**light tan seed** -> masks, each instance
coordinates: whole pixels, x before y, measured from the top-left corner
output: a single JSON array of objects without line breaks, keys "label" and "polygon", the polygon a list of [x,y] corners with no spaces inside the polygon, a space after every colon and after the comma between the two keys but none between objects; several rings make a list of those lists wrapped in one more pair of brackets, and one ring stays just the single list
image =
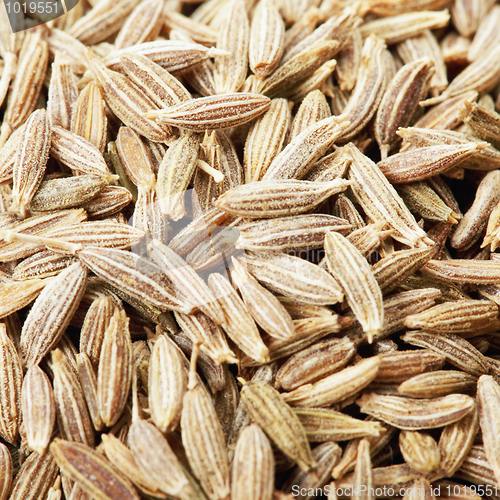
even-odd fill
[{"label": "light tan seed", "polygon": [[479,26],[482,19],[488,11],[490,7],[494,2],[490,0],[483,0],[476,2],[469,0],[458,0],[452,7],[451,11],[453,23],[462,36],[468,37],[474,34]]},{"label": "light tan seed", "polygon": [[270,107],[270,98],[252,93],[228,93],[215,96],[203,97],[187,101],[163,110],[145,112],[147,117],[159,123],[199,132],[209,130],[231,128],[248,122],[265,112]]},{"label": "light tan seed", "polygon": [[232,266],[231,277],[235,285],[239,290],[250,313],[257,323],[270,335],[275,338],[283,340],[293,337],[295,330],[291,317],[275,296],[260,285],[236,259],[232,256]]},{"label": "light tan seed", "polygon": [[453,393],[466,391],[476,385],[477,378],[464,372],[455,370],[440,370],[427,373],[422,373],[406,380],[398,386],[398,393],[415,398],[438,397]]},{"label": "light tan seed", "polygon": [[472,143],[461,145],[445,145],[420,148],[414,150],[396,154],[378,163],[380,169],[391,183],[395,184],[412,182],[422,180],[445,171],[455,166],[488,146],[486,143],[470,142]]},{"label": "light tan seed", "polygon": [[191,96],[187,89],[173,76],[166,70],[142,54],[132,54],[123,54],[120,58],[124,72],[130,79],[140,89],[160,108],[166,108],[190,99]]},{"label": "light tan seed", "polygon": [[181,423],[182,439],[190,466],[210,500],[222,499],[229,497],[230,486],[228,458],[222,428],[211,399],[206,390],[198,382],[195,386],[190,388],[184,396]]},{"label": "light tan seed", "polygon": [[244,385],[241,391],[241,400],[247,409],[252,420],[260,426],[277,446],[288,456],[295,461],[305,473],[315,469],[317,465],[312,455],[305,431],[297,416],[277,391],[265,383],[256,381],[251,381]]},{"label": "light tan seed", "polygon": [[14,281],[3,283],[0,292],[0,317],[3,318],[8,316],[28,305],[38,296],[43,288],[48,284],[48,280],[43,280],[36,278],[18,282]]},{"label": "light tan seed", "polygon": [[13,477],[13,469],[12,458],[10,453],[6,445],[2,443],[0,447],[0,466],[1,470],[0,479],[0,500],[6,500],[9,498],[9,494],[11,490],[12,481]]},{"label": "light tan seed", "polygon": [[464,121],[473,131],[474,135],[484,140],[489,142],[498,149],[500,146],[500,142],[498,139],[498,135],[500,128],[500,114],[489,110],[475,103],[464,102],[465,109],[462,114]]},{"label": "light tan seed", "polygon": [[257,424],[251,424],[245,428],[238,439],[236,446],[235,455],[232,464],[231,498],[234,500],[270,500],[273,498],[274,486],[274,458],[269,440]]},{"label": "light tan seed", "polygon": [[496,28],[500,21],[500,9],[497,5],[490,9],[488,13],[484,17],[481,22],[473,39],[468,52],[468,60],[472,62],[479,58],[483,54],[488,51],[493,50],[496,44],[500,43],[500,36]]},{"label": "light tan seed", "polygon": [[100,355],[97,384],[97,391],[99,412],[105,426],[111,427],[118,421],[127,401],[132,379],[132,347],[129,329],[129,319],[124,311],[116,310],[105,333]]},{"label": "light tan seed", "polygon": [[28,370],[24,379],[22,389],[22,403],[23,423],[29,448],[41,455],[43,455],[50,442],[55,421],[56,413],[54,394],[50,381],[45,372],[36,365]]},{"label": "light tan seed", "polygon": [[440,354],[446,356],[448,362],[472,375],[478,376],[488,373],[489,368],[485,358],[471,343],[456,334],[450,333],[442,333],[438,334],[425,331],[412,331],[405,334],[402,338],[408,343],[428,348]]},{"label": "light tan seed", "polygon": [[413,399],[404,397],[380,395],[373,393],[365,393],[357,401],[361,412],[371,415],[400,429],[407,430],[420,430],[441,427],[456,421],[475,409],[474,399],[465,395],[455,394],[433,399]]},{"label": "light tan seed", "polygon": [[216,297],[224,314],[224,321],[221,325],[227,334],[247,355],[260,362],[267,362],[269,359],[269,353],[267,348],[263,342],[255,322],[245,304],[241,299],[229,281],[222,274],[216,273],[211,273],[208,279],[208,284],[213,293]]},{"label": "light tan seed", "polygon": [[63,437],[69,440],[93,446],[94,442],[94,432],[82,389],[79,381],[68,361],[60,349],[57,349],[52,352],[52,362],[51,366],[54,376],[54,382],[53,380],[57,420],[60,432]]},{"label": "light tan seed", "polygon": [[82,90],[75,103],[71,117],[71,126],[70,131],[82,137],[93,145],[102,153],[104,152],[107,138],[107,119],[105,111],[105,101],[100,87],[96,82],[92,81]]},{"label": "light tan seed", "polygon": [[396,133],[399,127],[406,127],[410,122],[413,115],[418,108],[418,103],[427,95],[430,79],[434,73],[434,64],[430,58],[425,58],[404,65],[389,83],[379,106],[375,121],[375,137],[381,149],[382,159],[386,157],[397,138]]},{"label": "light tan seed", "polygon": [[428,29],[434,29],[447,26],[450,19],[450,15],[448,10],[434,12],[430,11],[412,12],[393,16],[386,17],[367,22],[359,28],[364,38],[373,34],[385,40],[387,44],[393,44],[415,36],[419,35]]},{"label": "light tan seed", "polygon": [[47,285],[36,300],[23,325],[20,343],[23,363],[28,369],[38,364],[42,359],[58,342],[76,310],[84,293],[87,279],[87,271],[81,263],[75,263],[60,274]]},{"label": "light tan seed", "polygon": [[51,138],[51,129],[49,120],[45,110],[37,110],[32,113],[28,119],[21,135],[15,162],[13,168],[13,179],[12,204],[9,211],[20,214],[23,218],[26,216],[26,208],[31,201],[41,182],[44,175],[49,153]]},{"label": "light tan seed", "polygon": [[149,407],[153,421],[162,432],[176,428],[181,416],[182,399],[187,388],[187,373],[184,363],[183,356],[180,351],[166,335],[161,335],[156,341],[149,360],[148,391]]},{"label": "light tan seed", "polygon": [[34,452],[24,461],[14,480],[9,498],[15,500],[34,500],[45,497],[55,480],[59,472],[57,464],[51,453],[46,453],[41,456],[38,453]]},{"label": "light tan seed", "polygon": [[454,475],[461,465],[471,449],[479,427],[477,410],[475,410],[456,422],[445,426],[441,434],[439,441],[439,448],[441,459],[437,473],[444,476],[450,477]]},{"label": "light tan seed", "polygon": [[81,352],[76,355],[76,359],[79,379],[89,412],[93,425],[95,430],[100,431],[103,429],[104,425],[99,411],[98,398],[98,385],[96,372],[88,355],[84,352]]},{"label": "light tan seed", "polygon": [[328,266],[333,275],[340,283],[350,306],[367,335],[370,344],[373,338],[382,328],[383,318],[382,294],[373,274],[366,260],[352,244],[344,237],[338,233],[328,232],[325,238],[325,248]]},{"label": "light tan seed", "polygon": [[383,427],[379,422],[365,421],[359,420],[348,416],[343,413],[329,409],[321,408],[306,408],[296,407],[294,410],[305,429],[309,442],[342,441],[357,439],[366,436],[378,436],[385,431]]},{"label": "light tan seed", "polygon": [[[204,497],[196,492],[190,482],[184,469],[163,434],[151,423],[141,420],[137,420],[131,425],[128,436],[129,445],[140,472],[147,478],[159,489],[168,495],[174,495],[183,500],[200,500]],[[166,469],[169,473],[165,474]]]},{"label": "light tan seed", "polygon": [[286,402],[295,406],[316,407],[324,407],[351,397],[369,384],[375,377],[381,362],[381,358],[377,356],[366,359],[350,367],[344,369],[338,372],[323,378],[316,382],[304,385],[290,392],[282,395]]},{"label": "light tan seed", "polygon": [[102,455],[86,445],[56,438],[50,446],[50,451],[62,472],[78,485],[89,497],[101,500],[138,500],[139,496],[129,480],[122,476],[112,464]]},{"label": "light tan seed", "polygon": [[319,204],[330,196],[346,189],[350,182],[340,179],[323,183],[295,180],[277,180],[261,181],[243,185],[225,192],[216,202],[217,207],[231,214],[243,217],[254,218],[271,218],[302,213],[307,211]]},{"label": "light tan seed", "polygon": [[349,179],[353,181],[352,189],[356,198],[370,219],[374,221],[382,220],[387,221],[395,231],[392,235],[395,239],[411,246],[424,246],[431,242],[417,224],[414,218],[398,194],[378,167],[367,157],[360,152],[353,144],[348,148],[353,160],[350,167]]},{"label": "light tan seed", "polygon": [[163,5],[161,1],[155,0],[147,0],[149,1],[139,3],[126,19],[116,37],[114,44],[117,50],[154,40],[160,32],[163,21],[162,17]]},{"label": "light tan seed", "polygon": [[499,444],[498,440],[499,434],[499,423],[498,416],[500,401],[500,388],[494,378],[489,375],[484,375],[479,378],[477,389],[478,390],[479,410],[479,420],[482,433],[485,452],[489,463],[490,463],[496,479],[500,476],[500,465],[498,461],[498,450]]},{"label": "light tan seed", "polygon": [[387,83],[384,69],[383,56],[385,45],[382,40],[374,36],[370,36],[364,43],[361,55],[361,64],[359,69],[355,86],[343,111],[351,125],[344,132],[342,139],[346,141],[352,138],[361,131],[374,115],[383,97]]},{"label": "light tan seed", "polygon": [[246,139],[244,153],[244,162],[246,182],[259,181],[264,176],[274,159],[281,151],[284,144],[291,117],[291,113],[289,105],[286,99],[272,99],[269,109],[253,123]]},{"label": "light tan seed", "polygon": [[339,285],[328,273],[317,266],[302,259],[284,254],[272,254],[264,255],[254,254],[246,257],[245,261],[249,271],[254,277],[276,293],[308,303],[323,305],[339,302],[344,298]]},{"label": "light tan seed", "polygon": [[47,105],[47,111],[50,122],[52,126],[60,126],[66,129],[70,129],[73,102],[78,98],[78,91],[75,76],[73,72],[69,58],[63,53],[58,52],[52,65],[52,72],[49,90],[49,97]]},{"label": "light tan seed", "polygon": [[412,431],[402,430],[399,435],[399,446],[404,459],[409,466],[423,474],[428,474],[434,471],[438,466],[440,462],[440,452],[437,444],[430,434],[418,431]]},{"label": "light tan seed", "polygon": [[268,169],[262,178],[264,182],[269,180],[300,179],[306,175],[308,171],[313,165],[333,144],[339,137],[344,135],[345,131],[349,126],[349,122],[345,120],[345,114],[338,117],[334,116],[326,118],[310,126],[292,140],[280,154],[273,160]]}]

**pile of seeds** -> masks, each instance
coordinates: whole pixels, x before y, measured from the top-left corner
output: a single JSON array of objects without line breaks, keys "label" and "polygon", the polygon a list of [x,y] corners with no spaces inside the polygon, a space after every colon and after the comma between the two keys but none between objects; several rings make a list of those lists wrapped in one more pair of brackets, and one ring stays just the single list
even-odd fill
[{"label": "pile of seeds", "polygon": [[0,135],[0,499],[136,500],[143,498],[194,500],[279,500],[297,498],[497,499],[500,482],[500,260],[500,87],[500,3],[490,0],[227,0],[81,0],[69,13],[44,25],[20,18],[27,30],[11,34],[3,9],[0,18],[0,102],[4,111]]}]

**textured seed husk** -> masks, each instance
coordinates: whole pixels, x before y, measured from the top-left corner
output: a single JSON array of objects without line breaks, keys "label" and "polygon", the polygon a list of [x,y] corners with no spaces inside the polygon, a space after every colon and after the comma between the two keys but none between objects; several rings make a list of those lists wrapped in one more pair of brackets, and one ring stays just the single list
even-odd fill
[{"label": "textured seed husk", "polygon": [[445,145],[420,148],[414,150],[396,154],[378,163],[378,166],[390,182],[395,184],[406,183],[422,180],[450,169],[485,148],[488,144],[472,142],[471,143],[462,145]]},{"label": "textured seed husk", "polygon": [[497,484],[493,469],[486,456],[485,450],[483,445],[474,445],[460,467],[458,474],[465,479],[477,484],[489,484],[495,486]]},{"label": "textured seed husk", "polygon": [[43,27],[34,30],[30,30],[24,38],[23,44],[20,52],[16,75],[13,81],[12,89],[10,92],[4,117],[0,132],[0,144],[3,145],[13,131],[25,122],[29,116],[35,109],[37,100],[40,93],[47,68],[49,52],[46,38],[47,32]]},{"label": "textured seed husk", "polygon": [[129,320],[124,311],[116,310],[105,333],[100,355],[97,384],[97,390],[99,413],[105,426],[111,427],[117,422],[126,404],[132,381],[132,347],[129,328]]},{"label": "textured seed husk", "polygon": [[402,430],[399,435],[399,444],[402,455],[408,465],[422,474],[428,474],[434,471],[438,466],[440,462],[440,454],[438,445],[430,434],[418,431],[410,431]]},{"label": "textured seed husk", "polygon": [[238,247],[248,250],[259,251],[277,251],[298,250],[302,248],[311,249],[322,248],[325,236],[328,231],[338,231],[343,232],[349,230],[351,227],[347,220],[334,216],[321,214],[311,215],[306,214],[292,217],[279,217],[271,219],[244,223],[238,226],[240,236],[237,243]]},{"label": "textured seed husk", "polygon": [[416,399],[394,396],[379,395],[375,393],[365,393],[356,402],[360,407],[360,411],[368,414],[397,428],[405,430],[417,430],[430,429],[447,425],[460,419],[475,409],[475,402],[471,397],[459,394],[453,394],[439,398],[429,399]]},{"label": "textured seed husk", "polygon": [[224,499],[229,496],[230,489],[229,482],[229,470],[228,459],[222,427],[210,397],[199,382],[195,387],[188,390],[184,396],[181,420],[182,440],[190,466],[209,499]]},{"label": "textured seed husk", "polygon": [[383,156],[387,154],[397,138],[396,133],[399,127],[404,127],[408,125],[421,100],[427,95],[430,79],[434,72],[432,59],[427,58],[411,62],[402,67],[388,85],[377,112],[375,123],[375,136]]},{"label": "textured seed husk", "polygon": [[446,358],[441,354],[433,352],[427,349],[421,350],[409,351],[395,351],[381,354],[382,361],[375,380],[379,382],[388,383],[400,382],[421,373],[434,371],[442,368]]},{"label": "textured seed husk", "polygon": [[479,429],[478,414],[477,409],[456,422],[445,426],[441,434],[439,441],[439,448],[441,459],[437,473],[446,477],[452,477],[459,468],[468,454],[472,446],[477,433]]},{"label": "textured seed husk", "polygon": [[494,378],[489,375],[483,375],[479,378],[477,388],[479,407],[479,422],[482,433],[485,452],[489,463],[490,463],[497,481],[500,476],[500,464],[498,460],[498,453],[499,443],[498,439],[500,434],[499,427],[498,413],[500,408],[500,388]]},{"label": "textured seed husk", "polygon": [[342,301],[343,295],[338,283],[325,271],[313,264],[302,259],[284,254],[254,254],[244,259],[250,273],[268,288],[276,293],[308,303],[320,305],[333,304]]},{"label": "textured seed husk", "polygon": [[0,392],[1,396],[0,413],[0,434],[7,442],[12,443],[16,441],[22,419],[21,394],[23,379],[21,360],[20,359],[13,340],[9,337],[5,323],[0,323]]},{"label": "textured seed husk", "polygon": [[374,221],[383,220],[387,221],[394,230],[392,237],[406,245],[423,247],[432,241],[427,238],[422,230],[418,225],[401,198],[376,164],[360,152],[355,146],[351,145],[349,151],[353,159],[350,167],[349,178],[353,183],[351,188],[356,198],[370,219]]},{"label": "textured seed husk", "polygon": [[221,94],[239,91],[243,84],[247,75],[248,63],[248,52],[250,37],[250,26],[244,1],[239,0],[232,0],[226,4],[225,9],[221,11],[222,17],[220,24],[218,27],[217,48],[231,53],[231,56],[224,56],[216,59],[214,69],[214,78],[216,93]]},{"label": "textured seed husk", "polygon": [[[128,436],[129,445],[139,469],[156,487],[168,495],[176,496],[183,500],[194,499],[201,500],[205,497],[197,492],[191,484],[186,472],[164,436],[153,424],[142,420],[137,420],[131,425]],[[168,469],[169,473],[165,474]]]},{"label": "textured seed husk", "polygon": [[22,125],[15,130],[4,145],[0,150],[0,181],[3,183],[12,181],[14,164],[16,160],[18,146],[24,129],[24,125]]},{"label": "textured seed husk", "polygon": [[150,41],[155,39],[160,32],[163,20],[162,16],[163,2],[156,0],[151,0],[139,3],[126,19],[116,37],[115,44],[116,49],[121,49]]},{"label": "textured seed husk", "polygon": [[288,138],[289,142],[296,138],[296,137],[310,126],[315,124],[320,121],[331,116],[330,108],[325,95],[321,90],[312,90],[303,99],[292,122]]},{"label": "textured seed husk", "polygon": [[[105,111],[105,101],[101,90],[99,86],[95,81],[91,81],[82,91],[75,102],[71,118],[71,132],[80,136],[95,146],[102,154],[105,150],[107,135],[107,119]],[[56,141],[53,136],[53,143]]]},{"label": "textured seed husk", "polygon": [[156,107],[154,103],[137,87],[126,77],[105,67],[104,64],[89,48],[86,53],[90,68],[94,74],[103,92],[107,104],[118,118],[125,124],[152,141],[161,142],[167,141],[171,134],[171,129],[167,126],[160,125],[144,117],[144,113]]},{"label": "textured seed husk", "polygon": [[500,276],[500,262],[492,260],[490,261],[466,259],[451,259],[446,261],[430,260],[424,267],[425,273],[445,281],[458,284],[470,283],[479,284],[497,284]]},{"label": "textured seed husk", "polygon": [[[98,138],[88,133],[81,136],[77,134],[78,130],[81,134],[81,129],[76,128],[75,132],[64,129],[55,125],[52,129],[50,155],[66,165],[76,173],[85,173],[91,175],[106,176],[110,174],[109,170],[102,155],[102,151],[93,141],[97,142]],[[95,130],[93,115],[90,126],[91,130]]]},{"label": "textured seed husk", "polygon": [[106,67],[114,71],[121,71],[123,68],[120,58],[122,55],[133,54],[140,54],[144,55],[170,72],[185,71],[210,58],[222,54],[214,48],[208,48],[202,45],[190,42],[173,40],[156,40],[135,45],[131,47],[110,52],[103,60],[106,65]]},{"label": "textured seed husk", "polygon": [[119,186],[108,186],[103,189],[93,198],[89,201],[82,205],[88,215],[94,219],[101,219],[109,217],[118,213],[130,203],[133,197],[131,192],[126,188]]},{"label": "textured seed husk", "polygon": [[261,181],[241,186],[230,190],[223,194],[216,202],[217,207],[233,215],[251,218],[271,218],[288,215],[294,215],[305,212],[316,206],[330,196],[346,189],[350,182],[339,179],[321,184],[309,181],[291,180],[279,180]]},{"label": "textured seed husk", "polygon": [[289,339],[293,337],[295,333],[295,329],[291,317],[276,297],[258,283],[236,259],[232,256],[232,266],[231,277],[235,286],[237,287],[250,313],[257,323],[272,337],[283,340]]},{"label": "textured seed husk", "polygon": [[329,406],[334,403],[342,401],[352,396],[368,385],[375,377],[381,362],[381,357],[375,356],[361,361],[354,365],[321,379],[315,383],[303,385],[297,389],[282,395],[286,402],[295,406],[316,407],[320,407]]},{"label": "textured seed husk", "polygon": [[475,103],[466,101],[464,104],[464,109],[462,116],[465,123],[471,128],[476,136],[483,140],[491,143],[497,150],[500,146],[500,142],[498,138],[498,134],[500,129],[500,115],[494,111],[490,111]]},{"label": "textured seed husk", "polygon": [[112,181],[116,179],[116,176],[89,175],[80,175],[76,177],[58,178],[47,180],[42,182],[36,192],[29,204],[29,209],[33,211],[45,211],[71,208],[82,204],[93,198],[97,194]]},{"label": "textured seed husk", "polygon": [[58,425],[62,436],[66,439],[90,446],[94,446],[94,432],[91,419],[89,414],[82,389],[79,381],[68,361],[60,349],[57,349],[52,352],[52,363],[51,368],[54,375],[54,393],[56,405],[56,412]]},{"label": "textured seed husk", "polygon": [[325,238],[325,248],[328,266],[333,275],[341,285],[350,306],[367,335],[370,342],[383,326],[383,313],[382,294],[367,262],[352,243],[340,234],[333,232],[328,232]]},{"label": "textured seed husk", "polygon": [[78,258],[95,273],[115,287],[134,297],[140,301],[147,297],[147,302],[163,310],[190,310],[192,307],[178,297],[170,282],[163,278],[161,270],[152,262],[126,251],[93,247],[88,247],[78,253]]},{"label": "textured seed husk", "polygon": [[175,429],[180,420],[183,396],[187,388],[187,374],[182,353],[167,336],[161,335],[156,341],[149,360],[148,389],[149,407],[153,421],[162,432]]},{"label": "textured seed husk", "polygon": [[268,439],[259,426],[255,424],[251,424],[246,427],[239,436],[236,446],[234,458],[232,464],[231,498],[234,500],[270,500],[273,498],[274,486],[274,458],[271,446]]},{"label": "textured seed husk", "polygon": [[415,213],[426,219],[441,222],[453,224],[457,224],[460,216],[451,209],[439,196],[434,190],[423,181],[419,181],[411,184],[404,184],[398,187],[398,191],[409,208]]},{"label": "textured seed husk", "polygon": [[12,458],[9,450],[6,445],[2,443],[0,447],[0,467],[2,472],[0,474],[0,499],[5,500],[9,498],[9,494],[11,490],[12,481],[13,477],[13,467]]},{"label": "textured seed husk", "polygon": [[448,10],[434,12],[430,11],[412,12],[383,18],[370,21],[360,27],[361,34],[365,37],[369,35],[375,35],[384,39],[387,44],[393,44],[418,35],[429,29],[434,29],[446,26],[451,18]]},{"label": "textured seed husk", "polygon": [[[292,488],[300,488],[299,491],[318,491],[325,486],[331,476],[331,470],[337,464],[341,457],[342,449],[336,443],[328,442],[316,446],[312,452],[313,456],[317,463],[317,468],[314,473],[307,473],[296,467],[291,473],[283,486],[283,490],[288,493],[292,492]],[[299,494],[294,498],[305,499],[309,496]]]},{"label": "textured seed husk", "polygon": [[51,281],[38,296],[23,325],[20,342],[23,364],[28,368],[37,365],[42,359],[58,342],[76,310],[84,293],[87,280],[87,269],[80,263],[75,263],[68,268]]},{"label": "textured seed husk", "polygon": [[228,345],[226,338],[222,329],[202,313],[186,314],[175,312],[175,317],[177,322],[183,331],[189,338],[194,343],[200,344],[200,348],[218,364],[225,362],[230,363],[235,363],[236,359],[234,353]]},{"label": "textured seed husk", "polygon": [[182,218],[185,214],[184,202],[185,192],[190,182],[195,170],[198,157],[198,151],[200,143],[200,138],[198,134],[189,132],[180,136],[169,149],[167,153],[164,157],[159,169],[157,183],[157,191],[161,209],[163,213],[174,220]]},{"label": "textured seed husk", "polygon": [[79,348],[80,352],[87,354],[96,373],[98,368],[101,349],[105,333],[114,312],[113,300],[108,296],[100,296],[93,300],[86,314],[81,328]]},{"label": "textured seed husk", "polygon": [[121,441],[112,434],[103,434],[101,437],[104,451],[106,456],[113,466],[117,468],[119,472],[130,480],[145,494],[157,498],[166,499],[167,497],[154,483],[150,478],[140,471],[132,453]]},{"label": "textured seed husk", "polygon": [[265,383],[256,381],[251,381],[244,385],[241,391],[241,400],[249,412],[251,419],[261,427],[275,444],[289,457],[295,461],[305,473],[315,469],[317,465],[312,455],[305,431],[297,416],[277,391]]},{"label": "textured seed husk", "polygon": [[347,121],[345,115],[328,117],[311,125],[291,141],[285,148],[272,162],[266,172],[262,177],[263,181],[291,179],[302,179],[313,165],[332,145],[340,136],[342,136],[349,125],[349,121]]},{"label": "textured seed husk", "polygon": [[409,276],[422,267],[433,255],[435,251],[433,247],[428,248],[420,248],[408,250],[402,250],[393,252],[386,257],[380,260],[372,268],[373,274],[383,293],[385,294],[393,290]]},{"label": "textured seed husk", "polygon": [[49,282],[49,280],[36,279],[30,279],[20,282],[13,281],[2,284],[0,291],[0,317],[4,318],[28,305],[39,295],[41,291]]},{"label": "textured seed husk", "polygon": [[309,442],[342,441],[348,441],[366,436],[379,436],[383,431],[382,425],[378,422],[364,421],[356,419],[334,410],[323,408],[302,408],[298,407],[293,409],[304,427]]},{"label": "textured seed husk", "polygon": [[476,385],[477,378],[471,375],[461,371],[451,370],[440,370],[416,375],[406,380],[399,385],[398,392],[403,395],[415,398],[425,397],[439,397],[458,392],[466,391]]},{"label": "textured seed husk", "polygon": [[23,218],[26,216],[26,208],[30,203],[41,182],[44,175],[48,158],[51,139],[51,128],[49,119],[45,110],[38,110],[33,112],[27,120],[20,138],[16,157],[13,169],[13,177],[12,204],[9,211],[20,214]]},{"label": "textured seed husk", "polygon": [[247,182],[257,181],[261,180],[276,156],[280,153],[284,144],[291,117],[291,113],[289,105],[286,99],[277,98],[271,100],[269,109],[262,115],[256,119],[248,133],[245,144],[244,155],[245,177]]},{"label": "textured seed husk", "polygon": [[187,301],[198,306],[200,310],[212,319],[218,325],[222,324],[224,320],[224,315],[214,295],[200,276],[187,264],[185,260],[168,247],[157,240],[153,239],[148,247],[150,251],[151,258],[163,271],[172,282],[178,293],[181,297],[185,297]]},{"label": "textured seed husk", "polygon": [[275,70],[270,76],[263,80],[260,92],[270,97],[275,97],[285,95],[292,89],[302,83],[327,61],[331,60],[340,48],[340,43],[335,40],[325,40],[308,48],[295,56]]},{"label": "textured seed husk", "polygon": [[289,358],[280,368],[276,374],[276,387],[281,387],[288,391],[300,388],[302,385],[313,383],[335,372],[344,367],[355,353],[355,348],[354,343],[344,336],[342,339],[332,339],[318,342]]},{"label": "textured seed husk", "polygon": [[33,279],[44,279],[58,274],[74,262],[74,257],[56,254],[48,250],[39,252],[24,260],[17,265],[12,277],[15,280],[29,281]]},{"label": "textured seed husk", "polygon": [[430,349],[437,353],[444,355],[449,363],[474,376],[480,376],[489,372],[488,364],[484,356],[469,342],[456,334],[450,333],[442,333],[438,334],[428,331],[412,331],[407,333],[401,338],[407,343]]},{"label": "textured seed husk", "polygon": [[187,89],[173,76],[166,70],[142,54],[126,54],[119,57],[125,72],[130,79],[140,89],[160,108],[164,108],[178,104],[191,98],[191,96]]},{"label": "textured seed husk", "polygon": [[98,398],[98,385],[96,372],[88,355],[84,352],[79,352],[76,357],[79,379],[89,412],[93,425],[95,430],[100,431],[104,428],[104,425],[99,411]]},{"label": "textured seed husk", "polygon": [[139,496],[130,481],[120,474],[116,468],[103,456],[86,445],[56,438],[50,446],[50,451],[63,473],[78,484],[82,491],[91,497],[100,500],[138,500]]},{"label": "textured seed husk", "polygon": [[254,93],[228,93],[214,96],[204,97],[189,100],[171,107],[167,109],[147,112],[146,116],[160,123],[198,132],[209,130],[224,129],[234,127],[248,122],[267,111],[270,105],[270,98]]},{"label": "textured seed husk", "polygon": [[239,296],[234,288],[226,277],[219,273],[211,273],[208,279],[208,284],[213,293],[217,298],[224,315],[224,321],[221,325],[227,334],[245,354],[260,362],[267,362],[269,359],[269,351],[263,342],[255,322],[245,304]]},{"label": "textured seed husk", "polygon": [[29,448],[40,455],[43,455],[50,442],[56,417],[55,401],[52,386],[48,377],[37,365],[28,370],[24,379],[22,389],[22,403],[23,423]]},{"label": "textured seed husk", "polygon": [[46,453],[41,456],[38,453],[34,452],[24,461],[14,480],[12,490],[9,498],[15,500],[34,500],[45,497],[56,478],[59,472],[58,466],[51,453]]}]

